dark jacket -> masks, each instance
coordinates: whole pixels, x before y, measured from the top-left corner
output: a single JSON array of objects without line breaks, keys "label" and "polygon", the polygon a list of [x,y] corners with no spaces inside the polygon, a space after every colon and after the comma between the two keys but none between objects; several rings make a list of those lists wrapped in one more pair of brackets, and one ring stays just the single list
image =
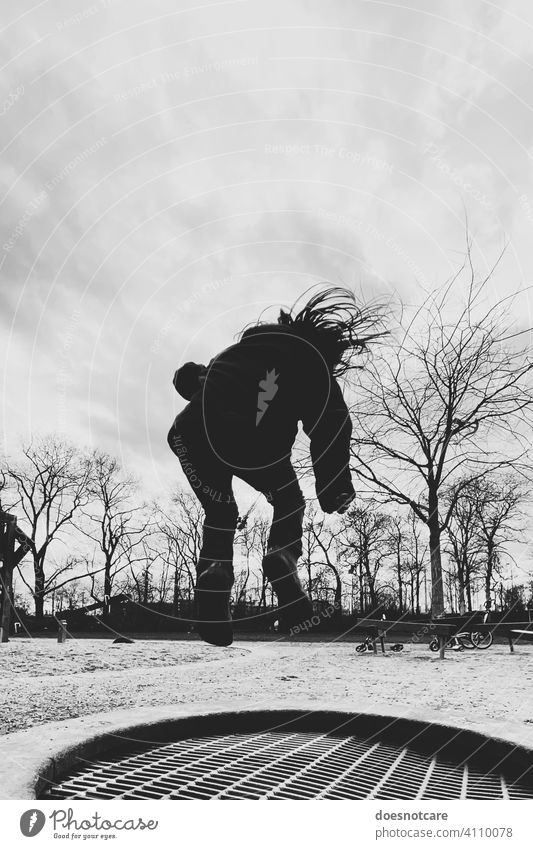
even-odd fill
[{"label": "dark jacket", "polygon": [[[175,385],[179,392],[186,387],[190,402],[176,420],[176,427],[185,426],[202,427],[215,453],[238,473],[239,468],[249,470],[271,466],[290,457],[300,420],[309,439],[318,500],[323,509],[330,509],[341,493],[353,494],[349,466],[349,448],[352,429],[350,417],[340,387],[315,347],[286,325],[265,325],[246,330],[240,342],[219,353],[205,368],[188,363],[176,372]],[[196,392],[191,396],[191,377],[196,369],[199,379]]]}]

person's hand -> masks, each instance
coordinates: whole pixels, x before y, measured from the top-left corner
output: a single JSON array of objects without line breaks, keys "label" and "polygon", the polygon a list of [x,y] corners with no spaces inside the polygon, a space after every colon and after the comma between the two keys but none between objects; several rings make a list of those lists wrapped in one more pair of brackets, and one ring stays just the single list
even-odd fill
[{"label": "person's hand", "polygon": [[351,503],[355,498],[355,492],[345,492],[340,494],[330,503],[326,504],[322,504],[322,508],[325,513],[331,514],[336,512],[339,514],[345,513]]},{"label": "person's hand", "polygon": [[340,515],[346,512],[351,504],[355,498],[355,492],[350,493],[341,493],[337,498],[335,502],[334,512],[336,512]]}]

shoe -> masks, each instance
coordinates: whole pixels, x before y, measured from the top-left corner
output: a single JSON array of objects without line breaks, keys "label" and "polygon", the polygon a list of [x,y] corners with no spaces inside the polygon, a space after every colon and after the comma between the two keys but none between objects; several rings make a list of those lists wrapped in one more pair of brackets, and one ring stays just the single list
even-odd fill
[{"label": "shoe", "polygon": [[289,550],[285,548],[274,548],[267,552],[262,564],[264,574],[270,582],[278,600],[279,625],[277,630],[281,633],[289,633],[292,629],[310,622],[313,616],[313,605],[303,589],[297,571],[297,557]]},{"label": "shoe", "polygon": [[233,632],[230,608],[230,597],[234,579],[232,567],[219,561],[212,561],[198,574],[194,593],[196,612],[196,629],[201,639],[210,644],[217,646],[230,646],[233,641]]}]

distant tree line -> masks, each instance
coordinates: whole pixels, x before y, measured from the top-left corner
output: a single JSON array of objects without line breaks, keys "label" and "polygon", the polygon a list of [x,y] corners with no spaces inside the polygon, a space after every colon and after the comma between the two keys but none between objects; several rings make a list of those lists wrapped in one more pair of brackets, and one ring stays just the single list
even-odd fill
[{"label": "distant tree line", "polygon": [[[143,503],[138,483],[110,456],[97,451],[87,455],[51,435],[25,446],[18,462],[6,462],[2,506],[16,513],[32,544],[31,550],[19,566],[19,602],[32,598],[34,615],[41,620],[45,612],[74,610],[100,602],[99,614],[105,623],[113,597],[125,594],[141,607],[170,604],[170,615],[178,618],[190,608],[194,588],[195,564],[200,549],[203,511],[193,494],[178,488],[165,503]],[[311,501],[305,514],[301,571],[305,587],[316,604],[335,603],[337,610],[358,615],[376,612],[398,615],[425,613],[431,606],[431,569],[429,543],[423,522],[412,512],[372,499],[358,499],[343,517],[325,516]],[[508,586],[509,544],[523,541],[523,507],[528,495],[523,481],[500,474],[460,487],[459,495],[451,489],[443,495],[443,504],[454,503],[446,530],[444,585],[448,611],[467,613],[475,609],[475,599],[481,597],[485,606],[522,610],[533,602],[531,576],[526,575],[521,584]],[[257,506],[236,534],[234,604],[243,614],[271,609],[275,601],[261,571],[261,562],[266,550],[270,517]]]}]

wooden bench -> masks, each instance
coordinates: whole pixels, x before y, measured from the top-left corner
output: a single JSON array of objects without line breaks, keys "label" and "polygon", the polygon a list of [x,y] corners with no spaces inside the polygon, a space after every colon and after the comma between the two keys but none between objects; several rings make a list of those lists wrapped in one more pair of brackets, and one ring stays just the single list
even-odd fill
[{"label": "wooden bench", "polygon": [[488,633],[497,634],[507,637],[511,654],[514,652],[514,644],[519,641],[522,637],[533,638],[533,622],[516,622],[510,623],[507,618],[510,613],[505,613],[497,622],[476,621],[475,615],[446,618],[446,622],[452,626],[452,633],[456,633],[462,631],[476,631],[484,634]]},{"label": "wooden bench", "polygon": [[384,638],[388,633],[401,632],[421,637],[429,635],[438,637],[439,645],[439,656],[442,660],[445,656],[445,648],[453,635],[463,630],[478,631],[482,633],[491,632],[495,634],[499,632],[508,638],[510,652],[514,653],[514,644],[523,638],[533,638],[533,622],[518,622],[510,624],[504,620],[499,622],[477,622],[472,618],[465,619],[459,616],[457,621],[447,619],[436,621],[420,622],[416,623],[407,621],[402,618],[395,620],[387,620],[368,618],[361,619],[349,630],[360,631],[368,634],[372,640],[374,654],[378,654],[378,643],[380,643],[382,652],[385,653]]},{"label": "wooden bench", "polygon": [[423,638],[425,636],[437,636],[439,644],[439,658],[444,659],[446,645],[456,631],[456,627],[452,624],[432,621],[426,622],[410,622],[403,619],[390,620],[362,618],[349,630],[362,631],[368,634],[372,640],[374,654],[378,653],[377,643],[381,644],[382,653],[385,653],[384,639],[387,634],[399,631]]},{"label": "wooden bench", "polygon": [[499,633],[501,635],[507,637],[510,653],[514,653],[514,644],[523,638],[533,638],[533,623],[527,622],[518,622],[510,623],[503,618],[500,622],[489,623],[472,623],[471,629],[483,633],[490,632],[495,635]]},{"label": "wooden bench", "polygon": [[[509,628],[508,633],[508,639],[510,651],[512,653],[514,653],[514,644],[524,637],[528,638],[533,639],[533,623],[531,623],[531,628],[522,629],[518,628]],[[518,635],[516,639],[514,639],[514,635]],[[521,622],[516,624],[522,624]]]}]

